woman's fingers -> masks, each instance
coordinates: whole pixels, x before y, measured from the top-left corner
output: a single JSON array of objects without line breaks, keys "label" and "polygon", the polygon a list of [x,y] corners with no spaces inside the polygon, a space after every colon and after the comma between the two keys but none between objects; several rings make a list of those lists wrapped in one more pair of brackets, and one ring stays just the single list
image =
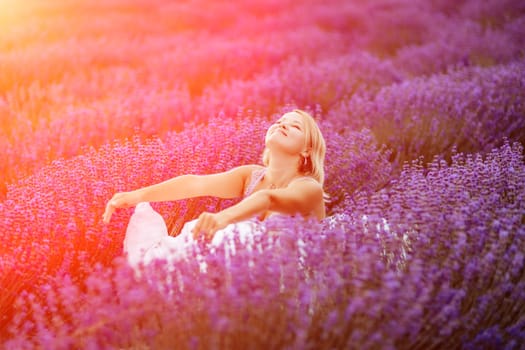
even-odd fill
[{"label": "woman's fingers", "polygon": [[202,234],[202,233],[205,229],[206,225],[205,220],[206,222],[206,213],[201,213],[198,218],[197,222],[192,231],[194,240],[195,239],[198,239]]},{"label": "woman's fingers", "polygon": [[107,203],[103,217],[103,222],[107,224],[110,220],[113,213],[114,213],[115,209],[119,207],[118,203],[119,202],[113,199],[112,199]]},{"label": "woman's fingers", "polygon": [[111,217],[115,209],[115,208],[113,205],[111,200],[107,203],[103,217],[103,222],[107,224],[108,223],[109,223]]},{"label": "woman's fingers", "polygon": [[105,211],[103,215],[103,222],[107,224],[110,220],[112,215],[117,208],[129,207],[130,205],[129,201],[127,199],[128,195],[124,192],[125,193],[116,193],[108,202],[106,206]]},{"label": "woman's fingers", "polygon": [[212,237],[216,230],[216,221],[212,213],[203,212],[199,217],[196,224],[193,229],[192,232],[194,239],[198,239],[203,236],[207,240]]}]

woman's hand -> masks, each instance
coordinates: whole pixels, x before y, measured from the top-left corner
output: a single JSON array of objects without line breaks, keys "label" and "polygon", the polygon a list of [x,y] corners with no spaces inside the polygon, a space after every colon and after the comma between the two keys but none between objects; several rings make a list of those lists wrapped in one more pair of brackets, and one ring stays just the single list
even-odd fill
[{"label": "woman's hand", "polygon": [[203,236],[206,241],[211,241],[215,233],[219,230],[226,227],[230,223],[225,214],[221,212],[216,213],[202,212],[199,217],[196,224],[192,230],[192,232],[194,239],[198,239]]},{"label": "woman's hand", "polygon": [[108,202],[106,206],[105,211],[103,215],[103,222],[108,224],[113,213],[117,208],[126,208],[136,206],[141,200],[139,195],[135,190],[130,192],[120,192],[115,194]]}]

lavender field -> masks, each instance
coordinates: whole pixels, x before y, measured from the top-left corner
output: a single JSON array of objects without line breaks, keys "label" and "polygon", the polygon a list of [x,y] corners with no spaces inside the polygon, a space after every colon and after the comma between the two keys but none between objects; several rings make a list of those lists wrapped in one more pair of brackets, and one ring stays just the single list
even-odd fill
[{"label": "lavender field", "polygon": [[[2,349],[525,349],[525,2],[517,0],[85,0],[0,0],[0,341]],[[196,244],[191,256],[172,265],[160,260],[136,274],[123,257],[122,244],[132,209],[118,210],[108,226],[101,222],[106,202],[116,191],[128,191],[186,173],[202,174],[223,171],[240,164],[261,163],[266,128],[283,113],[294,108],[306,109],[316,118],[327,142],[325,191],[330,195],[327,218],[319,223],[280,218],[267,220],[253,239],[214,249]],[[208,197],[152,204],[164,217],[172,236],[204,210],[217,211],[236,202]]]}]

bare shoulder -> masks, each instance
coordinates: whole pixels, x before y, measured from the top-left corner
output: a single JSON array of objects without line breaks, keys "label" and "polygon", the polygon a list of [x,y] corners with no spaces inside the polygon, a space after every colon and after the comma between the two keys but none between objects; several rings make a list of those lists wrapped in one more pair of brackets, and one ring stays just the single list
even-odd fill
[{"label": "bare shoulder", "polygon": [[289,183],[288,188],[299,193],[303,193],[301,194],[312,200],[322,198],[324,194],[323,186],[314,178],[309,176],[303,176],[305,177],[300,177],[293,180]]},{"label": "bare shoulder", "polygon": [[292,184],[300,184],[298,183],[304,184],[308,183],[310,186],[314,186],[318,187],[322,189],[322,185],[314,178],[310,176],[303,176],[294,179],[290,182],[290,186]]}]

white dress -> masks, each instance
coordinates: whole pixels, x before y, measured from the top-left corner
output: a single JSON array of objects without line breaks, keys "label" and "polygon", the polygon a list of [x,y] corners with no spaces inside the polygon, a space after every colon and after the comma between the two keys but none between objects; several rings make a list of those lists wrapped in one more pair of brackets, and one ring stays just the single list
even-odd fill
[{"label": "white dress", "polygon": [[[196,242],[193,238],[191,231],[198,219],[186,222],[178,236],[170,236],[163,217],[146,202],[142,202],[137,205],[129,221],[123,245],[123,250],[130,265],[136,267],[140,264],[147,264],[156,259],[164,259],[171,261],[187,258]],[[210,250],[222,244],[228,245],[234,253],[235,249],[234,239],[236,235],[242,244],[252,244],[254,236],[262,233],[260,222],[256,218],[228,225],[228,226],[216,232],[210,244]],[[251,181],[245,192],[244,197],[250,195],[258,182],[264,177],[265,168],[253,172]]]}]

